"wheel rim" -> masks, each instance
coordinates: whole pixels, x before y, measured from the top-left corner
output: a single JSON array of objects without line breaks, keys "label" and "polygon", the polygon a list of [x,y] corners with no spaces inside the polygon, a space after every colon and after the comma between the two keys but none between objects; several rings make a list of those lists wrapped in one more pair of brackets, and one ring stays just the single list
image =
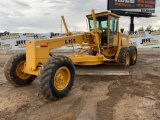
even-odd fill
[{"label": "wheel rim", "polygon": [[54,85],[57,90],[64,90],[69,83],[70,79],[70,72],[68,68],[66,67],[61,67],[56,71],[54,79]]},{"label": "wheel rim", "polygon": [[129,65],[130,60],[130,56],[128,52],[127,51],[126,58],[126,65]]},{"label": "wheel rim", "polygon": [[24,66],[25,61],[21,61],[18,65],[16,69],[16,72],[17,76],[23,80],[29,79],[28,78],[32,75],[28,74],[27,74],[23,72]]},{"label": "wheel rim", "polygon": [[133,54],[133,58],[135,61],[137,57],[136,50],[134,50]]}]

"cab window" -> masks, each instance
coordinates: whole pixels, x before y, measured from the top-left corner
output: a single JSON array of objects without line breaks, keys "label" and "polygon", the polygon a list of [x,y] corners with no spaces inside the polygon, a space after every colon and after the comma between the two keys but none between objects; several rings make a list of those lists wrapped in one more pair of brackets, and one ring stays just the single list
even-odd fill
[{"label": "cab window", "polygon": [[[97,23],[97,28],[101,29],[105,29],[108,28],[108,16],[107,15],[105,16],[96,17]],[[94,28],[94,23],[93,18],[89,18],[89,26],[90,30],[93,30]]]}]

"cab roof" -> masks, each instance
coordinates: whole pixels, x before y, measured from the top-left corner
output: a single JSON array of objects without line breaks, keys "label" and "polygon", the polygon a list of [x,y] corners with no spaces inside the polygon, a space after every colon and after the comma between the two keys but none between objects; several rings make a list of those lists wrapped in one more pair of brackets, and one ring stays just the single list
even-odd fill
[{"label": "cab roof", "polygon": [[[96,18],[98,16],[110,15],[115,17],[120,18],[120,16],[116,14],[112,13],[109,11],[105,11],[103,12],[95,13]],[[87,18],[92,18],[92,14],[88,14],[90,15],[86,15]]]}]

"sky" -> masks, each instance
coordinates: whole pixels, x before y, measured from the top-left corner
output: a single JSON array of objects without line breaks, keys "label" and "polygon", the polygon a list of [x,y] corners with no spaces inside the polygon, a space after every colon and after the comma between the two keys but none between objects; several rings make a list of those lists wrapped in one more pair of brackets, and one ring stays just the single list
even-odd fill
[{"label": "sky", "polygon": [[[53,0],[1,0],[0,5],[0,32],[2,32],[6,31],[20,33],[51,33],[49,32],[60,33],[61,31],[61,16],[64,15],[67,24],[70,31],[87,31],[87,24],[86,15],[91,13],[92,8],[93,9],[97,12],[107,11],[107,0]],[[156,11],[155,15],[157,15],[157,17],[149,18],[135,18],[135,29],[139,29],[138,28],[143,26],[145,29],[148,25],[152,25],[153,28],[158,29],[160,26],[160,0],[156,0]],[[124,28],[126,32],[129,29],[130,19],[129,17],[121,17],[120,20],[120,28]],[[63,26],[62,27],[62,32],[66,32]]]}]

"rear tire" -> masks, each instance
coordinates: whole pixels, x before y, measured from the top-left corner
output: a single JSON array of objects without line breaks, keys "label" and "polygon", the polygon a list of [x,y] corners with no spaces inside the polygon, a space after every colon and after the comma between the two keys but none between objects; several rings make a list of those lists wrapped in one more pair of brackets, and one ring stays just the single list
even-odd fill
[{"label": "rear tire", "polygon": [[137,60],[137,48],[135,46],[131,46],[129,47],[131,52],[131,57],[130,55],[131,59],[130,57],[131,61],[130,65],[135,65]]},{"label": "rear tire", "polygon": [[119,63],[124,64],[127,66],[131,65],[130,64],[130,49],[128,47],[125,47],[121,48],[119,55]]},{"label": "rear tire", "polygon": [[68,93],[71,89],[73,85],[75,73],[75,70],[73,62],[67,57],[63,56],[55,56],[57,57],[52,57],[48,59],[48,60],[44,65],[41,70],[38,79],[39,77],[40,89],[41,92],[46,98],[56,100],[62,98],[68,94]]},{"label": "rear tire", "polygon": [[26,53],[17,53],[15,54],[9,58],[7,62],[5,63],[4,68],[4,74],[6,78],[12,85],[17,86],[23,86],[28,85],[32,83],[36,77],[37,76],[33,75],[27,74],[22,71],[24,67],[24,64],[26,60]]}]

